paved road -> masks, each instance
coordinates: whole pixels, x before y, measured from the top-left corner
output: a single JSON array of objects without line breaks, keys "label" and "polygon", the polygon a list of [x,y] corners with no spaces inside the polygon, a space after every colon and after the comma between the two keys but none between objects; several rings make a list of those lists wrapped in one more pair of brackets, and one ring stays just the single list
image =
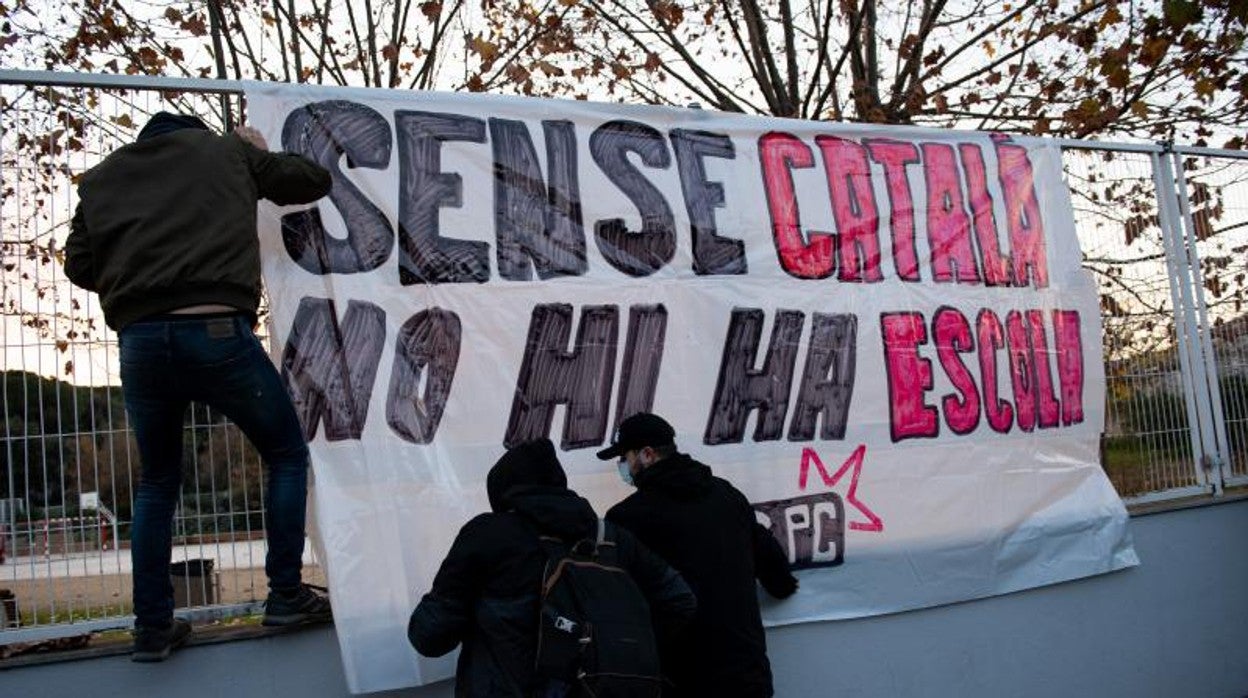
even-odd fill
[{"label": "paved road", "polygon": [[[119,574],[129,574],[131,570],[130,551],[126,549],[48,556],[9,557],[0,567],[0,581],[9,581]],[[216,570],[263,568],[266,546],[264,540],[182,546],[174,546],[172,558],[174,562],[191,559],[212,559]],[[306,545],[303,559],[305,564],[312,562],[311,545]]]}]

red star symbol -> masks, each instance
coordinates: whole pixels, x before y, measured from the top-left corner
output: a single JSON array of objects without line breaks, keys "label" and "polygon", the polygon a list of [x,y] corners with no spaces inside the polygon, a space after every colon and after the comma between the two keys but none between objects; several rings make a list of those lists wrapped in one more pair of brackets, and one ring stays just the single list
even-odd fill
[{"label": "red star symbol", "polygon": [[811,463],[813,462],[825,485],[830,488],[834,487],[852,467],[852,473],[845,500],[867,518],[867,522],[854,521],[849,523],[849,529],[870,532],[883,532],[883,521],[861,501],[857,497],[856,493],[866,448],[863,443],[850,455],[833,475],[829,475],[817,453],[811,448],[803,448],[799,477],[799,489],[805,492]]}]

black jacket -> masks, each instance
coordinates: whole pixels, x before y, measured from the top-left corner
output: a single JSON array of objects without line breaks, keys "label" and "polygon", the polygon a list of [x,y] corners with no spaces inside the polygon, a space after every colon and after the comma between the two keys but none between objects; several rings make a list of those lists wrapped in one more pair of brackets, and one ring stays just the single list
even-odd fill
[{"label": "black jacket", "polygon": [[[456,697],[485,697],[528,696],[535,689],[534,670],[539,609],[539,590],[547,557],[538,540],[538,531],[572,542],[596,535],[597,518],[589,503],[564,486],[562,472],[534,475],[531,461],[506,472],[506,456],[491,472],[487,485],[494,512],[479,515],[463,526],[435,577],[431,591],[423,597],[409,619],[408,636],[416,650],[426,656],[442,656],[462,644],[456,675]],[[629,572],[651,605],[658,632],[674,632],[692,617],[697,603],[685,582],[668,565],[637,542],[632,535],[609,524],[608,535],[616,540],[619,563]]]},{"label": "black jacket", "polygon": [[768,530],[757,523],[754,512],[744,495],[722,478],[714,477],[708,467],[683,454],[675,454],[639,472],[635,478],[637,491],[611,509],[605,518],[632,531],[637,538],[680,572],[699,599],[697,613],[678,640],[660,646],[663,671],[676,684],[678,696],[753,697],[772,696],[773,689],[755,582],[756,577],[771,595],[784,599],[798,588],[781,547]]},{"label": "black jacket", "polygon": [[224,304],[255,314],[260,290],[260,259],[256,225],[256,203],[261,198],[280,204],[308,203],[327,195],[331,187],[331,174],[316,164],[297,155],[262,151],[234,134],[221,136],[196,128],[173,128],[162,133],[149,129],[175,117],[165,114],[156,116],[144,133],[161,133],[119,148],[83,176],[78,188],[80,200],[66,244],[65,275],[76,285],[98,293],[107,324],[116,330],[144,317],[191,305]]}]

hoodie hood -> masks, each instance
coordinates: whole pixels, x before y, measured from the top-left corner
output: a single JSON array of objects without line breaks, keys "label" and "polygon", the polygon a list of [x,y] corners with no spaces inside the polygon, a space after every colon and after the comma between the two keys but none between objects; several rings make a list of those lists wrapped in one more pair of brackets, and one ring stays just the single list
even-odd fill
[{"label": "hoodie hood", "polygon": [[531,522],[543,534],[552,535],[568,542],[572,542],[595,535],[598,518],[588,501],[566,488],[538,486],[519,486],[509,491],[507,501],[513,506],[510,510]]},{"label": "hoodie hood", "polygon": [[552,487],[558,489],[566,488],[567,482],[566,475],[558,459],[552,442],[546,438],[523,443],[511,448],[496,462],[487,475],[487,492],[491,509],[496,512],[503,512],[512,508],[507,495],[514,488],[526,486]]},{"label": "hoodie hood", "polygon": [[587,536],[596,526],[597,517],[589,502],[567,488],[566,474],[558,460],[553,443],[544,438],[521,444],[508,450],[492,468],[487,476],[487,492],[492,510],[497,513],[512,511],[529,520],[543,533],[567,540],[574,540]]},{"label": "hoodie hood", "polygon": [[136,141],[142,141],[184,129],[197,129],[211,132],[210,128],[197,116],[184,114],[177,114],[161,111],[156,114],[150,119],[137,136]]},{"label": "hoodie hood", "polygon": [[676,453],[641,471],[635,477],[635,483],[639,490],[657,491],[679,500],[694,499],[710,491],[712,484],[712,473],[709,467],[696,461],[686,454]]}]

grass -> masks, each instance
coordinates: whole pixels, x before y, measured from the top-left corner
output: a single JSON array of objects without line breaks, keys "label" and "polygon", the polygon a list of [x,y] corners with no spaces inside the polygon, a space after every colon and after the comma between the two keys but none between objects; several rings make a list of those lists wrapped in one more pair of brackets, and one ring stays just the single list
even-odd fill
[{"label": "grass", "polygon": [[1107,437],[1102,440],[1102,466],[1120,496],[1129,497],[1149,492],[1192,484],[1195,478],[1190,450],[1183,447],[1159,447],[1155,439],[1132,436]]},{"label": "grass", "polygon": [[39,607],[29,610],[25,608],[21,609],[23,626],[65,624],[105,618],[126,616],[132,613],[132,606],[128,602],[87,608],[75,608],[51,610],[45,607]]}]

